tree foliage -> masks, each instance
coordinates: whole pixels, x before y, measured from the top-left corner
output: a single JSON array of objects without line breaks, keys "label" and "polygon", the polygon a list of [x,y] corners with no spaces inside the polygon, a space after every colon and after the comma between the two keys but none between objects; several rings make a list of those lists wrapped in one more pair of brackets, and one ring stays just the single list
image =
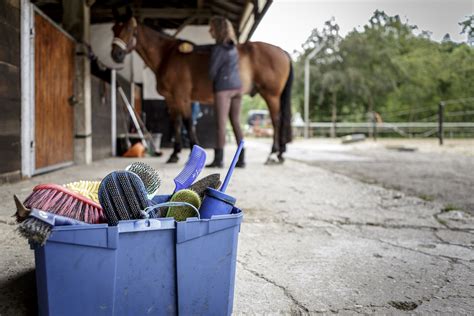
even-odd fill
[{"label": "tree foliage", "polygon": [[[417,27],[402,21],[399,16],[389,16],[385,12],[377,10],[362,30],[353,30],[343,38],[339,34],[339,27],[334,19],[327,21],[322,30],[314,29],[303,45],[303,49],[295,63],[295,80],[293,92],[293,102],[296,111],[302,112],[304,101],[304,60],[317,47],[322,47],[311,62],[310,71],[310,118],[314,121],[363,121],[367,119],[367,113],[378,112],[385,121],[413,121],[434,120],[439,101],[474,97],[474,48],[464,43],[460,44],[452,42],[448,36],[440,43],[430,39],[431,34],[424,30],[418,35],[414,34]],[[474,101],[449,104],[451,110],[469,113],[451,119],[459,121],[473,121]],[[459,23],[461,32],[472,35],[474,15]]]}]

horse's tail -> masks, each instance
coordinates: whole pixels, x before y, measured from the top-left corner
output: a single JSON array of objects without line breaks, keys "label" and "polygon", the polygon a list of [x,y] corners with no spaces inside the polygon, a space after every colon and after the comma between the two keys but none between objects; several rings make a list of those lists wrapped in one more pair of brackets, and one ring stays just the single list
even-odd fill
[{"label": "horse's tail", "polygon": [[286,144],[292,141],[291,112],[291,92],[293,80],[294,77],[292,64],[290,56],[288,55],[290,65],[290,69],[288,77],[284,88],[281,94],[280,99],[280,109],[279,132],[280,130],[279,139],[279,147],[281,153],[286,151]]}]

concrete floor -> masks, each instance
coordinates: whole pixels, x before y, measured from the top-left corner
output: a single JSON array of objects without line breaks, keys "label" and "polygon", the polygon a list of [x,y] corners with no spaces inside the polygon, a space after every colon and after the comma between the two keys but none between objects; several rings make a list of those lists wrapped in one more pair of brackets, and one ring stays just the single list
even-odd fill
[{"label": "concrete floor", "polygon": [[[367,161],[367,157],[346,151],[346,149],[366,151],[359,144],[342,150],[323,150],[320,140],[298,141],[290,146],[287,160],[284,166],[263,166],[269,147],[268,141],[252,140],[247,143],[247,168],[235,171],[227,192],[236,197],[238,206],[245,211],[239,242],[234,310],[235,314],[397,313],[448,314],[472,314],[474,310],[474,221],[469,212],[446,211],[445,202],[410,195],[408,191],[387,189],[385,183],[367,183],[315,165],[314,161],[327,161],[345,155],[344,161]],[[35,309],[34,274],[34,259],[27,242],[15,232],[15,224],[11,215],[14,211],[12,196],[14,192],[25,198],[35,184],[46,182],[63,183],[80,179],[98,179],[113,170],[123,168],[131,160],[119,158],[97,162],[90,166],[76,166],[13,184],[0,186],[0,242],[2,253],[0,259],[0,315],[30,315]],[[184,165],[184,160],[173,166],[164,164],[165,158],[147,158],[142,160],[160,170],[164,179],[162,193],[170,192],[174,187],[172,180]],[[226,161],[230,160],[236,145],[226,147]],[[472,162],[474,157],[467,154],[457,153]],[[434,153],[431,160],[441,159],[442,153]],[[401,172],[394,169],[391,177],[396,177]]]}]

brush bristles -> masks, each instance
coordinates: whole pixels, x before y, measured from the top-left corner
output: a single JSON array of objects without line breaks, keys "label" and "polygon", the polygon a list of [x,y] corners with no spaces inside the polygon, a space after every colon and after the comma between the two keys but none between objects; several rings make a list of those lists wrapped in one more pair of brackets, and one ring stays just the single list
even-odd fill
[{"label": "brush bristles", "polygon": [[[173,202],[186,202],[192,205],[198,209],[201,204],[201,200],[198,194],[191,190],[187,189],[183,189],[175,193],[172,197],[170,201]],[[176,221],[183,221],[189,217],[193,217],[197,216],[196,211],[192,207],[188,206],[171,206],[168,210],[167,217],[174,217]]]},{"label": "brush bristles", "polygon": [[194,191],[199,195],[202,200],[204,196],[206,189],[209,187],[216,189],[220,186],[220,174],[216,173],[207,176],[197,181],[188,188]]},{"label": "brush bristles", "polygon": [[188,188],[194,181],[201,171],[204,166],[206,159],[206,152],[202,148],[197,145],[194,145],[191,151],[191,153],[185,165],[183,170],[174,178],[175,186],[175,191],[182,189]]},{"label": "brush bristles", "polygon": [[134,162],[126,168],[126,170],[135,173],[141,179],[145,186],[148,195],[154,195],[157,191],[161,184],[161,178],[157,170],[150,166],[142,162]]},{"label": "brush bristles", "polygon": [[184,184],[196,170],[199,166],[201,157],[204,155],[204,152],[198,151],[193,152],[193,150],[183,170],[176,176],[175,181],[176,182],[180,182],[178,183]]},{"label": "brush bristles", "polygon": [[98,190],[100,183],[100,181],[88,181],[83,180],[79,181],[65,184],[64,187],[65,187],[71,191],[82,195],[97,203],[99,203],[98,196]]},{"label": "brush bristles", "polygon": [[103,223],[107,221],[102,210],[90,204],[84,202],[71,195],[53,188],[46,188],[35,190],[28,196],[24,202],[25,207],[47,210],[52,213],[79,220],[90,224]]},{"label": "brush bristles", "polygon": [[17,228],[20,234],[24,237],[28,239],[43,245],[45,244],[50,235],[52,230],[52,226],[42,221],[32,217],[29,217],[23,221]]}]

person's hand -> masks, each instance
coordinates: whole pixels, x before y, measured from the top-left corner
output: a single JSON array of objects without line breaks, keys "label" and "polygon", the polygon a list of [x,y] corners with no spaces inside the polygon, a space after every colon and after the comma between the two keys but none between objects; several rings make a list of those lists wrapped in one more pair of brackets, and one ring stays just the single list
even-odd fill
[{"label": "person's hand", "polygon": [[191,53],[194,49],[194,45],[188,42],[183,42],[178,46],[179,52],[184,53]]}]

